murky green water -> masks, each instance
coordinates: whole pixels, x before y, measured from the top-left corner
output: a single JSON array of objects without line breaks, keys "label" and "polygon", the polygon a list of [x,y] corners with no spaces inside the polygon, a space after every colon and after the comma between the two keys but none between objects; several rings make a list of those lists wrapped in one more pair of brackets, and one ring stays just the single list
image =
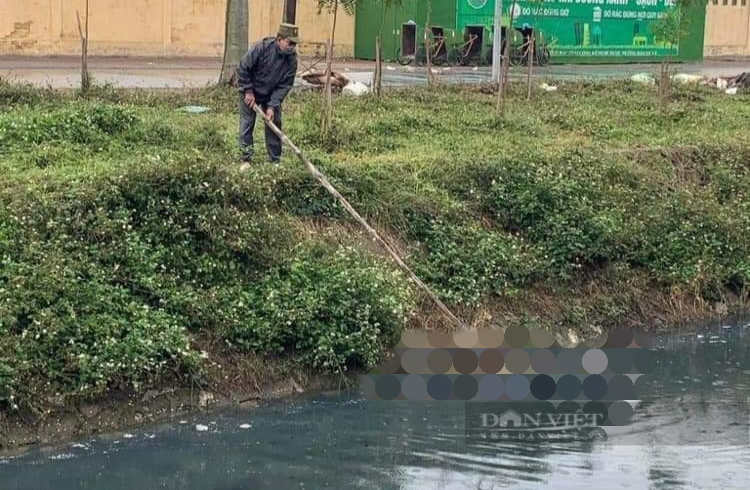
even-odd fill
[{"label": "murky green water", "polygon": [[216,413],[152,428],[143,432],[94,439],[13,458],[0,458],[0,490],[153,489],[237,490],[267,488],[465,489],[530,488],[578,489],[582,488],[675,489],[750,488],[750,405],[750,324],[727,327],[718,326],[687,334],[660,337],[658,345],[654,393],[626,431],[605,441],[524,443],[491,441],[485,444],[467,445],[464,436],[464,404],[460,402],[366,402],[354,394],[318,395],[289,402],[279,402],[257,409]]}]

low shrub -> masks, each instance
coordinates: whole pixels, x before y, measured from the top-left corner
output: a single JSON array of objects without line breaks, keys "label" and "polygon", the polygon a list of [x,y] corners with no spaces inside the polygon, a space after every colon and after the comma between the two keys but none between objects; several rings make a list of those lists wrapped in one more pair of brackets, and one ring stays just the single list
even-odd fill
[{"label": "low shrub", "polygon": [[419,270],[423,277],[438,288],[442,297],[448,301],[475,307],[480,301],[492,296],[501,296],[513,293],[525,285],[540,277],[545,269],[537,254],[522,237],[510,233],[485,229],[475,224],[458,225],[445,223],[439,220],[432,222],[430,227],[423,232],[420,241],[425,251],[424,258]]},{"label": "low shrub", "polygon": [[91,145],[95,147],[107,143],[108,137],[122,135],[138,125],[141,121],[132,109],[123,106],[103,105],[71,105],[39,113],[23,114],[10,113],[0,117],[0,147],[19,148],[29,145],[37,145],[47,142],[70,143]]},{"label": "low shrub", "polygon": [[617,182],[606,170],[609,164],[597,159],[591,160],[574,153],[558,159],[540,160],[515,160],[503,163],[498,167],[487,197],[489,209],[506,229],[521,231],[531,242],[539,245],[550,270],[565,279],[581,266],[597,266],[617,258],[620,250],[624,217],[631,205],[631,191]]},{"label": "low shrub", "polygon": [[394,344],[413,305],[410,292],[401,274],[353,248],[340,247],[331,255],[329,247],[313,244],[301,248],[289,263],[268,275],[255,287],[244,291],[238,300],[239,306],[249,306],[246,317],[224,333],[229,344],[241,348],[270,354],[289,353],[299,358],[308,367],[338,372],[354,365],[367,368],[375,365],[387,348]]}]

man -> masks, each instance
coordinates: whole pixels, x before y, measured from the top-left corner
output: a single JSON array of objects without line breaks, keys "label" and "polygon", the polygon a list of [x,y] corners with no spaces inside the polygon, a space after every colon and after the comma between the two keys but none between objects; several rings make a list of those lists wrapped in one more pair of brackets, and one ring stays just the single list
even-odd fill
[{"label": "man", "polygon": [[[298,66],[296,48],[299,41],[297,25],[281,24],[276,37],[269,37],[255,44],[242,59],[237,70],[237,74],[240,96],[240,126],[239,141],[242,152],[242,170],[248,169],[253,153],[253,133],[256,117],[254,107],[257,103],[264,112],[267,118],[271,119],[277,127],[281,128],[281,104],[293,86]],[[265,126],[265,139],[269,160],[275,164],[279,161],[282,149],[282,141],[269,128]]]}]

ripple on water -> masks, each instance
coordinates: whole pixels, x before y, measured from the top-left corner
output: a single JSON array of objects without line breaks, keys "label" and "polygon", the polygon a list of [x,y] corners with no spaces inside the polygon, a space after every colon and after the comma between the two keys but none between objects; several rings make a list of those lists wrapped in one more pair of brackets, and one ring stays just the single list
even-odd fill
[{"label": "ripple on water", "polygon": [[[16,485],[10,489],[31,488],[46,490],[37,481],[55,481],[54,490],[77,490],[83,487],[116,490],[147,487],[169,467],[170,477],[183,483],[184,490],[211,488],[297,488],[300,481],[308,488],[452,489],[457,488],[552,488],[559,490],[587,488],[747,488],[750,480],[750,449],[746,446],[727,446],[730,437],[747,433],[747,425],[728,425],[729,416],[749,413],[737,401],[750,385],[747,334],[718,326],[712,330],[660,338],[658,355],[664,361],[654,386],[625,433],[604,441],[567,443],[558,441],[536,444],[479,440],[467,446],[464,436],[465,411],[462,404],[405,402],[379,404],[342,396],[274,403],[247,412],[201,415],[218,421],[214,425],[199,417],[175,423],[152,444],[149,432],[135,433],[134,440],[113,442],[103,439],[60,449],[53,457],[41,451],[15,459],[0,459],[0,482],[11,475]],[[198,423],[210,428],[199,435],[194,429]],[[706,446],[708,438],[724,445]]]},{"label": "ripple on water", "polygon": [[57,454],[49,456],[48,459],[52,461],[67,460],[72,459],[76,457],[76,455],[72,453],[60,453],[62,454]]}]

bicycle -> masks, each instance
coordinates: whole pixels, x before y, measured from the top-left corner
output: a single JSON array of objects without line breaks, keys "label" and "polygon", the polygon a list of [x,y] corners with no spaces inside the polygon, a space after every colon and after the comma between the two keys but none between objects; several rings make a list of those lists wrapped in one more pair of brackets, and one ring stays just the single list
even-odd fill
[{"label": "bicycle", "polygon": [[[430,40],[429,48],[430,50],[430,60],[432,65],[437,66],[442,66],[448,62],[447,47],[444,35],[442,36],[434,37],[435,41]],[[426,50],[424,46],[420,46],[417,50],[416,59],[418,66],[425,66],[427,61]]]},{"label": "bicycle", "polygon": [[[437,36],[429,41],[430,57],[431,63],[436,66],[441,66],[448,62],[448,51],[445,36]],[[402,56],[400,47],[396,51],[396,59],[399,64],[403,66],[409,66],[415,59],[418,66],[424,66],[427,59],[425,45],[421,45],[415,49],[415,54]]]},{"label": "bicycle", "polygon": [[549,65],[551,56],[549,48],[554,45],[558,41],[554,37],[552,43],[547,43],[542,35],[540,37],[540,41],[537,45],[535,51],[535,55],[536,61],[539,66],[544,67]]},{"label": "bicycle", "polygon": [[549,49],[544,41],[537,43],[533,38],[518,46],[511,47],[510,60],[511,66],[520,66],[518,65],[528,66],[529,51],[530,51],[532,43],[534,43],[534,64],[543,67],[548,65],[551,57]]},{"label": "bicycle", "polygon": [[[487,47],[483,60],[485,65],[492,65],[493,63],[494,51],[494,47],[491,43]],[[501,44],[501,63],[506,55],[505,49],[508,41],[504,37]]]},{"label": "bicycle", "polygon": [[465,66],[468,64],[472,57],[476,55],[475,50],[475,46],[479,37],[478,35],[470,34],[467,42],[454,46],[449,55],[449,59],[454,61],[461,66]]}]

